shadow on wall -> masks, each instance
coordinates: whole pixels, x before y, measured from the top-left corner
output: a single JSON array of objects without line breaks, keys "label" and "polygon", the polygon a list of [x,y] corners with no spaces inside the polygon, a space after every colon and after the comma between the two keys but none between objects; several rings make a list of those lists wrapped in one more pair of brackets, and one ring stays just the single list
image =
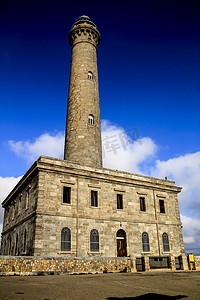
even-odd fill
[{"label": "shadow on wall", "polygon": [[158,300],[163,299],[161,300],[170,299],[168,300],[177,299],[182,299],[187,297],[189,296],[181,295],[171,296],[167,295],[152,293],[148,293],[146,294],[134,297],[109,297],[105,299],[110,300],[128,300],[143,299],[147,300],[149,299]]}]

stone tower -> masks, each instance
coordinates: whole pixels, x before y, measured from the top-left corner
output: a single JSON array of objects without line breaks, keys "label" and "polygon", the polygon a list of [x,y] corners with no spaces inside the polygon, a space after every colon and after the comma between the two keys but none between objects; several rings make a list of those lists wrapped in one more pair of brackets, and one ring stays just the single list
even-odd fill
[{"label": "stone tower", "polygon": [[81,16],[74,24],[71,30],[70,30],[68,39],[72,49],[71,67],[70,76],[67,113],[65,144],[64,159],[76,163],[87,166],[96,167],[102,167],[101,131],[100,114],[98,80],[97,57],[97,47],[100,41],[100,34],[96,26],[88,16]]}]

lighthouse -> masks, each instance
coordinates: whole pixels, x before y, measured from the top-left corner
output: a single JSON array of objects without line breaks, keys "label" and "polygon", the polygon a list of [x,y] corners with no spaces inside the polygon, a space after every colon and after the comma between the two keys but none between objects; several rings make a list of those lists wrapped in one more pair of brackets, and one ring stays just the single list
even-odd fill
[{"label": "lighthouse", "polygon": [[70,162],[77,163],[84,166],[97,167],[102,167],[101,131],[99,93],[97,59],[97,48],[100,42],[100,34],[96,26],[88,16],[81,16],[73,25],[69,33],[68,39],[72,48],[71,65],[69,87],[67,113],[64,159]]}]

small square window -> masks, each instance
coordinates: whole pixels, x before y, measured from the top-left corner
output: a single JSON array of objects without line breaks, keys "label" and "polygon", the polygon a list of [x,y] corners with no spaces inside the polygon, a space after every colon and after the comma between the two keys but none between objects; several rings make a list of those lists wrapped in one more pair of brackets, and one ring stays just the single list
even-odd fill
[{"label": "small square window", "polygon": [[91,191],[91,206],[98,207],[98,192],[96,191]]},{"label": "small square window", "polygon": [[144,197],[140,197],[140,211],[146,211],[145,198]]},{"label": "small square window", "polygon": [[159,200],[160,209],[160,213],[165,213],[165,209],[164,200]]},{"label": "small square window", "polygon": [[63,187],[63,203],[67,203],[70,204],[71,202],[71,187]]},{"label": "small square window", "polygon": [[123,195],[121,194],[117,194],[117,209],[123,209]]}]

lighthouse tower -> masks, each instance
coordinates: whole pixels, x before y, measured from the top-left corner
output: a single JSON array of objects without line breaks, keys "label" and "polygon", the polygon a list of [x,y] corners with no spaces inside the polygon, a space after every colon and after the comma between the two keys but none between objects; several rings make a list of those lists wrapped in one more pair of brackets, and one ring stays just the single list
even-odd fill
[{"label": "lighthouse tower", "polygon": [[65,144],[64,159],[68,161],[80,164],[85,166],[98,167],[102,167],[101,131],[99,98],[98,76],[97,61],[97,47],[100,42],[100,34],[96,26],[88,16],[81,16],[74,24],[68,35],[69,42],[72,47],[72,51],[71,66],[69,88],[67,114]]}]

